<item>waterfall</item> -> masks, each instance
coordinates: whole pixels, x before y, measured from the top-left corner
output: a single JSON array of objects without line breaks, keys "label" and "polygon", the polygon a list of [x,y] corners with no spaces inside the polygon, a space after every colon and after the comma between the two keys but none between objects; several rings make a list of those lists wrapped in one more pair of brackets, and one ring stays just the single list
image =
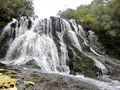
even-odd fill
[{"label": "waterfall", "polygon": [[[95,55],[100,57],[102,55],[100,55],[96,52],[97,50],[93,47],[96,47],[94,43],[92,40],[91,35],[92,31],[90,31],[90,33],[88,37],[87,37],[86,33],[80,24],[76,23],[76,21],[75,20],[71,20],[67,21],[61,18],[57,17],[53,17],[47,18],[40,20],[35,20],[31,18],[22,17],[19,21],[14,19],[5,27],[0,37],[0,43],[4,43],[0,50],[0,53],[4,53],[5,57],[0,57],[5,59],[4,62],[6,62],[10,64],[11,65],[21,65],[25,67],[29,66],[33,66],[34,68],[38,68],[43,71],[48,72],[56,72],[69,74],[73,69],[74,73],[77,69],[77,73],[84,68],[85,70],[85,66],[89,69],[90,66],[85,65],[87,62],[84,61],[84,59],[90,62],[91,62],[92,67],[97,67],[96,71],[98,74],[97,69],[100,69],[103,74],[107,74],[107,69],[105,65],[100,61],[92,57],[89,53],[95,54]],[[77,64],[75,64],[76,60],[84,64],[81,64],[81,67],[77,67]],[[86,48],[87,49],[89,50],[87,52]]]}]

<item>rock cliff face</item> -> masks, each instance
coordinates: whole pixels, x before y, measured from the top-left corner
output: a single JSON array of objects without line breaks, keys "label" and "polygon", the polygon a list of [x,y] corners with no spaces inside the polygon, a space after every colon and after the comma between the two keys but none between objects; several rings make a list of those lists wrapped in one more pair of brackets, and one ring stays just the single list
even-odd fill
[{"label": "rock cliff face", "polygon": [[48,72],[63,73],[68,74],[79,75],[81,74],[88,77],[93,77],[95,78],[99,76],[106,76],[110,75],[115,76],[118,71],[119,73],[119,70],[115,72],[111,72],[116,68],[120,68],[119,62],[116,61],[118,60],[115,60],[101,54],[104,54],[104,51],[100,44],[98,43],[96,38],[94,32],[90,31],[86,35],[86,33],[83,29],[80,24],[78,24],[75,20],[71,20],[67,21],[61,18],[57,17],[51,17],[47,19],[37,20],[35,20],[31,18],[22,17],[19,21],[14,19],[5,27],[0,37],[0,57],[3,61],[5,63],[9,65],[16,66],[21,66],[25,68],[36,69],[37,69],[43,72]]}]

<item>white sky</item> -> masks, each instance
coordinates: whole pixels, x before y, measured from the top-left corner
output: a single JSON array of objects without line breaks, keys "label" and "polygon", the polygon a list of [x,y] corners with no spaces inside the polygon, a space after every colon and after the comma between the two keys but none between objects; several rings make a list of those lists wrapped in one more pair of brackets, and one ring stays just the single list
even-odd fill
[{"label": "white sky", "polygon": [[35,13],[41,18],[43,18],[51,16],[56,16],[57,12],[60,10],[64,10],[68,8],[70,8],[74,9],[78,6],[82,4],[90,4],[92,0],[34,0],[33,3],[34,1]]}]

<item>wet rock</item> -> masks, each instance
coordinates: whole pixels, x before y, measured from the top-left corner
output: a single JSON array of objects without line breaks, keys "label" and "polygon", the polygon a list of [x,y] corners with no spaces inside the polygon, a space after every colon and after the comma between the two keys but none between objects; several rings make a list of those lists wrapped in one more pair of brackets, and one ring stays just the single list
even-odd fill
[{"label": "wet rock", "polygon": [[30,29],[31,29],[32,25],[32,22],[29,18],[28,20],[28,24],[27,28]]},{"label": "wet rock", "polygon": [[6,67],[6,65],[0,62],[0,68]]}]

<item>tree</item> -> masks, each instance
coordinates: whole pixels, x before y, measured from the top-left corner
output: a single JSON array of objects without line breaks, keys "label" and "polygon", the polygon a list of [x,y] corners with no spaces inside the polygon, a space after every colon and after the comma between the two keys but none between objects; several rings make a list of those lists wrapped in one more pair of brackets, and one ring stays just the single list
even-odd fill
[{"label": "tree", "polygon": [[12,20],[12,18],[16,18],[17,19],[22,16],[33,16],[34,14],[34,10],[32,5],[32,1],[30,0],[0,0],[0,29],[2,29],[8,22]]},{"label": "tree", "polygon": [[59,15],[63,18],[69,19],[74,18],[75,14],[76,14],[75,10],[72,9],[68,9],[64,11],[59,11],[58,14]]},{"label": "tree", "polygon": [[102,5],[106,5],[110,0],[93,0],[91,4]]},{"label": "tree", "polygon": [[[80,5],[76,10],[72,11],[67,15],[64,17],[64,15],[62,17],[67,18],[68,20],[68,15],[71,14],[72,16],[73,17],[69,17],[70,20],[71,18],[77,20],[79,20],[82,24],[83,22],[83,27],[87,30],[85,31],[92,30],[96,33],[96,34],[99,40],[107,50],[107,52],[108,54],[116,57],[120,59],[120,46],[119,48],[120,44],[120,0],[93,0],[93,2],[91,4],[87,5]],[[63,13],[62,11],[60,15],[60,17]],[[69,11],[64,11],[64,12],[65,13]]]}]

